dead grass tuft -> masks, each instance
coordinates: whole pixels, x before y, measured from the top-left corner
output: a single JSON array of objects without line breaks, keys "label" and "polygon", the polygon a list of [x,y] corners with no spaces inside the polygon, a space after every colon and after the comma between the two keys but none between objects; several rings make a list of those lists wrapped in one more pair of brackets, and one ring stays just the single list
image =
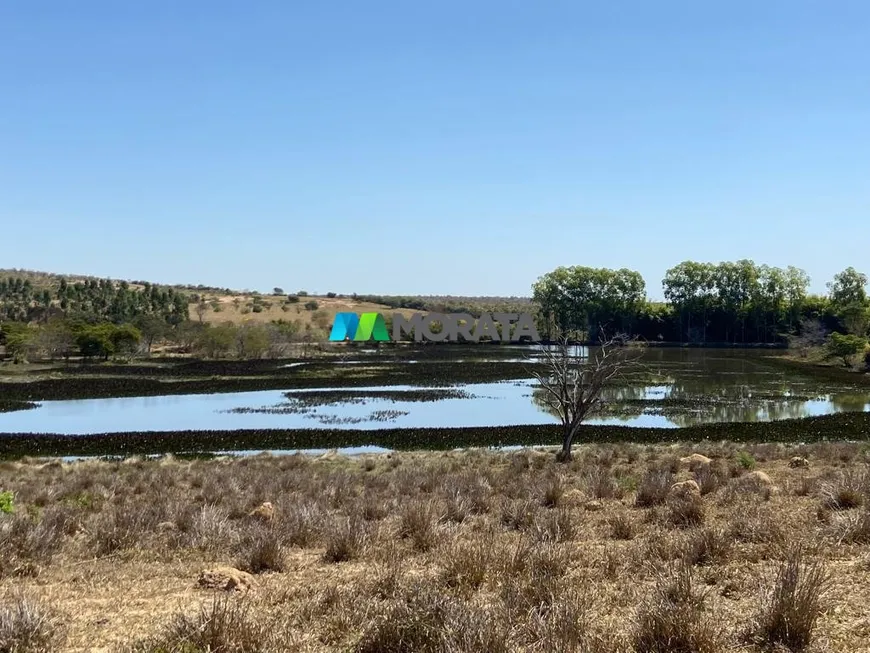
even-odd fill
[{"label": "dead grass tuft", "polygon": [[57,650],[63,638],[62,629],[57,617],[53,612],[37,602],[23,597],[18,597],[0,605],[0,650],[4,653],[50,653]]},{"label": "dead grass tuft", "polygon": [[132,649],[136,653],[203,653],[207,652],[236,653],[258,653],[270,651],[268,639],[269,625],[266,621],[259,621],[252,617],[248,605],[228,597],[219,598],[215,596],[211,601],[201,606],[194,614],[178,613],[172,617],[168,625],[156,636],[139,644]]},{"label": "dead grass tuft", "polygon": [[672,485],[674,481],[674,474],[668,469],[657,468],[648,470],[642,478],[639,484],[635,500],[635,504],[640,507],[649,507],[659,505],[665,502],[669,494]]},{"label": "dead grass tuft", "polygon": [[442,516],[435,504],[431,501],[419,500],[406,505],[401,514],[399,529],[399,536],[404,539],[410,539],[413,547],[416,551],[423,552],[430,550],[435,544],[437,540],[437,525]]},{"label": "dead grass tuft", "polygon": [[799,547],[790,552],[780,564],[772,584],[764,594],[759,613],[749,638],[762,645],[769,646],[781,645],[794,652],[804,651],[810,645],[821,609],[821,599],[828,586],[829,576],[822,562],[815,560],[807,560],[804,551]]},{"label": "dead grass tuft", "polygon": [[647,653],[714,653],[721,650],[721,635],[712,618],[705,610],[706,595],[696,589],[693,582],[691,565],[683,560],[657,578],[655,587],[642,603],[639,610],[633,641],[635,650]]},{"label": "dead grass tuft", "polygon": [[361,556],[369,541],[369,534],[363,521],[356,517],[339,518],[326,532],[326,547],[323,557],[324,561],[335,563],[354,560]]},{"label": "dead grass tuft", "polygon": [[280,536],[273,527],[258,526],[251,529],[243,535],[238,546],[236,567],[253,574],[258,574],[266,572],[280,572],[286,570],[286,564]]}]

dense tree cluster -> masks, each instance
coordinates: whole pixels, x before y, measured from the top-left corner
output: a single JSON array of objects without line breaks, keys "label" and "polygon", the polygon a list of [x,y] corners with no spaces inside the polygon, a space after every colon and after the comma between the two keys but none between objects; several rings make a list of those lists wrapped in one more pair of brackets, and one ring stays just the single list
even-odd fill
[{"label": "dense tree cluster", "polygon": [[91,321],[105,321],[117,324],[129,322],[143,315],[154,315],[168,324],[176,324],[188,319],[188,296],[171,288],[143,283],[141,288],[133,288],[125,280],[117,283],[106,279],[90,279],[73,283],[61,278],[59,283],[50,286],[38,287],[28,278],[18,277],[0,278],[0,321],[41,322],[60,315]]},{"label": "dense tree cluster", "polygon": [[662,283],[666,303],[655,303],[647,299],[644,281],[639,273],[627,269],[613,270],[579,266],[558,268],[540,278],[533,286],[533,298],[538,305],[544,334],[559,330],[578,330],[593,338],[601,329],[622,331],[650,340],[704,343],[774,343],[783,341],[789,334],[800,333],[808,320],[826,330],[864,337],[870,322],[870,304],[866,293],[867,276],[851,268],[839,273],[829,285],[828,296],[808,295],[810,279],[803,270],[789,265],[786,269],[757,264],[750,260],[714,264],[685,261],[668,270]]},{"label": "dense tree cluster", "polygon": [[445,313],[468,313],[474,315],[482,313],[505,312],[528,312],[531,308],[529,298],[511,297],[470,297],[448,296],[402,296],[380,295],[360,295],[354,294],[350,297],[355,301],[385,305],[394,309],[408,309],[422,312]]}]

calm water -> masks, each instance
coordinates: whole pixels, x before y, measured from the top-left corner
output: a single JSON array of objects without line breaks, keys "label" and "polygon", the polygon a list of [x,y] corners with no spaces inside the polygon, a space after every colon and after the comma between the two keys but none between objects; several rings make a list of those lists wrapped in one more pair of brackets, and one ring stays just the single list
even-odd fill
[{"label": "calm water", "polygon": [[[490,426],[551,423],[557,420],[543,404],[543,393],[529,381],[472,384],[461,386],[471,397],[418,401],[429,390],[398,385],[385,388],[355,388],[342,398],[327,402],[316,399],[321,390],[294,392],[295,399],[277,391],[42,402],[38,409],[0,414],[0,432],[16,432],[76,434],[135,431],[324,428],[368,429],[413,427]],[[652,349],[645,358],[646,371],[632,376],[625,385],[607,390],[608,412],[589,422],[668,428],[715,421],[761,421],[826,414],[840,411],[870,411],[870,393],[781,370],[768,364],[754,352]],[[366,391],[396,390],[407,394],[395,400],[365,397]],[[348,395],[358,397],[352,402],[344,401]],[[231,412],[240,408],[251,412]]]}]

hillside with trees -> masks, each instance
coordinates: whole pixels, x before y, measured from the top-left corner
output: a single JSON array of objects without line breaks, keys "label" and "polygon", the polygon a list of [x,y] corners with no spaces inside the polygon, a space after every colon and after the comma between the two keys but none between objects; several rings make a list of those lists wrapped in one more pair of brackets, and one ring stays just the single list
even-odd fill
[{"label": "hillside with trees", "polygon": [[559,267],[539,278],[532,286],[532,297],[389,296],[328,293],[318,297],[301,290],[288,294],[278,286],[269,294],[196,286],[162,286],[143,281],[122,281],[24,271],[0,274],[0,354],[17,360],[150,355],[152,351],[215,358],[280,357],[325,341],[336,312],[391,312],[506,313],[531,312],[536,316],[542,337],[550,339],[569,330],[592,342],[600,332],[621,332],[650,342],[691,344],[699,346],[782,345],[790,343],[803,357],[824,348],[830,358],[849,363],[864,355],[870,319],[866,275],[850,267],[834,276],[825,295],[809,294],[810,277],[798,267],[779,268],[744,260],[733,262],[705,263],[685,260],[667,271],[662,282],[664,302],[650,301],[645,280],[638,272],[625,268]]}]

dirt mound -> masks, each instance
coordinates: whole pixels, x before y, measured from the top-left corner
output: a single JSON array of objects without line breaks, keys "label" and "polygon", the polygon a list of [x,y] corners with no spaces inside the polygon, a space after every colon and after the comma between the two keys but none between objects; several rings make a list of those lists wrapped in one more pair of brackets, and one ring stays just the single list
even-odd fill
[{"label": "dirt mound", "polygon": [[675,483],[671,486],[670,493],[670,497],[683,498],[696,497],[700,499],[701,495],[700,487],[695,480],[687,480]]},{"label": "dirt mound", "polygon": [[255,584],[254,578],[251,574],[231,567],[222,566],[202,571],[198,580],[199,587],[210,589],[245,592],[253,588]]},{"label": "dirt mound", "polygon": [[681,464],[687,466],[691,469],[693,469],[699,466],[708,466],[713,461],[708,457],[698,453],[693,453],[690,455],[679,459]]},{"label": "dirt mound", "polygon": [[257,518],[266,521],[270,521],[274,518],[275,510],[274,505],[270,502],[264,502],[249,513],[249,516]]}]

